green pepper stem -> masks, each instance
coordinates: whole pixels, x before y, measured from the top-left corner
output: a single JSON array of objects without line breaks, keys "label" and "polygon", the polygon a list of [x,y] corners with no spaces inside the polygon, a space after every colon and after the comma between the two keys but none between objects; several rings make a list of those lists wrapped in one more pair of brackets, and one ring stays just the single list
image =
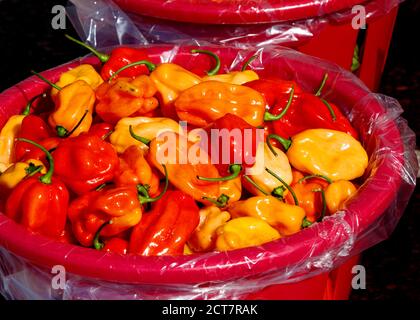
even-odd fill
[{"label": "green pepper stem", "polygon": [[162,164],[163,170],[164,168],[165,180],[165,185],[163,190],[157,197],[151,198],[149,197],[148,192],[147,193],[148,189],[145,185],[139,185],[137,188],[138,192],[141,193],[138,197],[141,204],[144,204],[154,202],[159,200],[163,197],[167,190],[169,185],[168,173],[167,170],[166,165]]},{"label": "green pepper stem", "polygon": [[33,74],[48,84],[52,87],[60,91],[62,88],[57,85],[53,83],[49,80],[47,79],[39,73],[33,70],[31,70],[32,75]]},{"label": "green pepper stem", "polygon": [[288,184],[279,176],[274,172],[268,168],[265,168],[266,171],[282,183],[288,190],[291,193],[295,203],[295,205],[299,206],[299,202],[296,195],[294,191],[289,184]]},{"label": "green pepper stem", "polygon": [[284,191],[287,189],[282,185],[277,187],[272,190],[271,195],[275,197],[283,200],[284,198]]},{"label": "green pepper stem", "polygon": [[111,82],[114,78],[116,76],[121,72],[129,68],[140,65],[146,65],[147,69],[148,67],[149,72],[151,72],[156,69],[156,65],[151,62],[147,60],[140,60],[126,65],[124,66],[119,69],[114,73],[112,75],[109,79],[109,82]]},{"label": "green pepper stem", "polygon": [[314,189],[313,192],[320,192],[321,194],[323,205],[321,215],[317,220],[317,222],[321,222],[325,216],[326,215],[327,205],[325,195],[325,193],[323,189]]},{"label": "green pepper stem", "polygon": [[301,227],[304,228],[306,228],[312,225],[312,222],[309,221],[306,216],[305,216],[302,221]]},{"label": "green pepper stem", "polygon": [[259,56],[256,55],[254,55],[250,57],[244,64],[241,69],[242,72],[246,70],[249,65]]},{"label": "green pepper stem", "polygon": [[51,184],[52,180],[52,176],[54,171],[54,161],[52,156],[50,152],[45,148],[39,144],[31,140],[24,138],[17,138],[18,141],[25,142],[33,145],[43,151],[46,155],[49,165],[49,169],[46,174],[40,177],[40,181],[45,184]]},{"label": "green pepper stem", "polygon": [[205,177],[197,176],[197,179],[205,181],[215,182],[222,181],[228,181],[237,178],[242,170],[242,166],[238,164],[233,164],[229,166],[229,171],[231,174],[231,175],[223,177],[213,178],[209,178]]},{"label": "green pepper stem", "polygon": [[320,96],[325,85],[328,78],[328,73],[325,73],[323,77],[322,81],[318,89],[315,94],[315,96]]},{"label": "green pepper stem", "polygon": [[191,53],[201,53],[206,54],[214,58],[215,60],[215,67],[207,72],[207,75],[210,76],[216,75],[219,71],[221,66],[220,57],[219,59],[218,55],[213,52],[208,50],[197,49],[193,49],[192,48]]},{"label": "green pepper stem", "polygon": [[323,102],[328,109],[332,118],[332,121],[335,122],[336,120],[336,116],[334,111],[332,107],[325,99],[321,98],[320,100]]},{"label": "green pepper stem", "polygon": [[56,127],[57,135],[62,138],[69,137],[73,134],[82,123],[89,111],[90,110],[85,110],[84,114],[83,115],[76,125],[73,128],[70,132],[67,132],[67,129],[62,126],[58,126]]},{"label": "green pepper stem", "polygon": [[273,139],[277,140],[280,144],[281,143],[285,151],[287,151],[290,147],[292,143],[293,142],[289,139],[282,138],[282,137],[275,134],[269,134],[266,139],[266,142],[270,150],[273,154],[273,155],[277,157],[278,155],[276,151],[274,149],[272,145],[270,140]]},{"label": "green pepper stem", "polygon": [[147,145],[149,144],[151,140],[144,137],[138,135],[134,133],[132,126],[131,124],[129,127],[129,129],[130,135],[136,140],[141,142]]},{"label": "green pepper stem", "polygon": [[202,199],[206,200],[212,203],[218,207],[225,207],[227,204],[230,198],[230,197],[224,194],[221,194],[217,199],[217,200],[212,199],[208,197],[203,196]]},{"label": "green pepper stem", "polygon": [[87,49],[91,52],[103,63],[107,62],[110,58],[110,56],[106,54],[98,52],[97,50],[83,42],[74,38],[71,36],[67,34],[65,34],[65,37],[70,40],[82,46]]},{"label": "green pepper stem", "polygon": [[95,234],[93,241],[93,247],[97,250],[102,250],[105,244],[99,241],[101,231],[107,226],[107,225],[112,224],[112,220],[108,220],[110,221],[107,221],[100,226]]},{"label": "green pepper stem", "polygon": [[330,184],[334,182],[329,178],[323,175],[318,174],[315,174],[311,175],[305,176],[298,180],[298,183],[301,183],[306,180],[314,178],[319,178],[324,180]]},{"label": "green pepper stem", "polygon": [[250,176],[245,175],[243,176],[246,181],[247,181],[252,185],[259,191],[265,195],[268,195],[268,193],[260,186],[249,177]]},{"label": "green pepper stem", "polygon": [[285,107],[280,114],[276,115],[271,114],[270,112],[266,111],[264,115],[264,121],[273,121],[281,119],[287,112],[292,103],[294,95],[294,90],[295,92],[294,86],[292,85],[288,101]]},{"label": "green pepper stem", "polygon": [[27,103],[24,110],[23,109],[22,115],[26,116],[30,114],[30,112],[32,105],[37,99],[41,97],[45,98],[46,96],[46,94],[44,93],[37,95],[31,98]]}]

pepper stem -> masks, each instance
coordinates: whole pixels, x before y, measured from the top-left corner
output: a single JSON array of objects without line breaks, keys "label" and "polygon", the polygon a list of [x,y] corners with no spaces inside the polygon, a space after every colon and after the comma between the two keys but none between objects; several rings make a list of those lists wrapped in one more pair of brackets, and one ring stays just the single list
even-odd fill
[{"label": "pepper stem", "polygon": [[320,100],[323,102],[328,109],[331,115],[333,123],[334,122],[336,121],[336,116],[334,111],[332,107],[325,99],[321,98]]},{"label": "pepper stem", "polygon": [[89,111],[90,110],[85,110],[85,111],[82,117],[70,132],[66,131],[68,130],[62,126],[56,126],[57,135],[62,138],[69,137],[74,133],[81,124],[87,115]]},{"label": "pepper stem", "polygon": [[157,197],[151,198],[149,197],[148,190],[148,185],[139,185],[137,186],[137,190],[139,194],[138,197],[141,204],[144,204],[154,202],[160,200],[166,192],[168,188],[169,184],[168,174],[166,166],[163,163],[162,166],[164,168],[165,178],[165,185],[163,190]]},{"label": "pepper stem", "polygon": [[277,187],[271,192],[271,195],[275,197],[283,200],[284,198],[284,191],[287,189],[282,185]]},{"label": "pepper stem", "polygon": [[62,88],[57,85],[53,83],[49,80],[47,79],[39,73],[33,70],[30,71],[30,72],[48,84],[52,87],[60,91]]},{"label": "pepper stem", "polygon": [[149,72],[151,72],[156,69],[156,65],[149,61],[145,60],[140,60],[126,65],[117,70],[116,72],[112,74],[113,75],[109,78],[109,82],[111,82],[114,78],[116,76],[121,72],[129,68],[140,65],[146,65],[147,69],[148,67]]},{"label": "pepper stem", "polygon": [[41,97],[45,98],[46,96],[46,94],[44,93],[37,95],[31,98],[27,103],[24,110],[23,109],[22,115],[26,116],[30,114],[30,112],[32,105],[37,99]]},{"label": "pepper stem", "polygon": [[266,111],[264,115],[264,121],[273,121],[281,119],[287,112],[293,100],[295,90],[293,85],[292,85],[288,101],[285,107],[280,114],[276,115],[271,114],[270,112]]},{"label": "pepper stem", "polygon": [[305,176],[298,180],[298,183],[301,183],[306,180],[314,178],[319,178],[324,180],[330,184],[334,182],[329,178],[323,175],[318,174],[315,174],[311,175]]},{"label": "pepper stem", "polygon": [[106,54],[98,52],[97,50],[83,42],[74,38],[71,36],[67,34],[65,34],[65,37],[74,42],[82,46],[90,51],[103,63],[107,62],[110,58],[110,56]]},{"label": "pepper stem", "polygon": [[259,56],[256,55],[254,55],[250,57],[244,64],[241,69],[242,72],[246,70],[249,65]]},{"label": "pepper stem", "polygon": [[325,195],[325,193],[323,189],[314,189],[313,192],[320,192],[321,194],[323,205],[321,215],[317,220],[317,222],[321,222],[325,216],[326,215],[327,205]]},{"label": "pepper stem", "polygon": [[134,133],[132,126],[131,124],[129,127],[129,129],[130,135],[136,140],[141,142],[147,145],[149,144],[151,140],[144,137],[138,135]]},{"label": "pepper stem", "polygon": [[293,199],[294,199],[295,205],[299,206],[299,202],[296,195],[294,191],[289,184],[288,184],[280,177],[274,172],[268,168],[265,168],[266,171],[282,183],[292,195]]},{"label": "pepper stem", "polygon": [[101,225],[95,234],[93,241],[93,247],[97,250],[102,250],[105,244],[99,241],[101,231],[107,226],[107,225],[112,224],[112,220],[108,220],[110,221],[107,221]]},{"label": "pepper stem", "polygon": [[217,200],[212,199],[208,197],[204,197],[203,195],[202,199],[206,200],[212,203],[218,207],[225,207],[227,204],[230,198],[230,197],[224,194],[221,194],[217,199]]},{"label": "pepper stem", "polygon": [[245,175],[242,177],[246,180],[252,185],[259,191],[265,195],[268,195],[268,193],[260,186],[252,180],[249,176]]},{"label": "pepper stem", "polygon": [[293,142],[289,139],[282,138],[282,137],[275,134],[269,134],[266,139],[266,142],[270,150],[273,154],[273,155],[277,157],[278,155],[276,151],[274,149],[272,145],[270,140],[273,139],[277,140],[280,144],[281,143],[285,151],[287,151],[290,147],[292,143]]},{"label": "pepper stem", "polygon": [[45,153],[49,164],[49,169],[46,174],[40,177],[40,181],[45,184],[51,184],[52,180],[52,176],[54,171],[54,161],[52,156],[50,152],[45,148],[39,144],[31,140],[24,138],[17,138],[18,141],[25,142],[31,144],[40,149]]},{"label": "pepper stem", "polygon": [[306,216],[305,216],[302,221],[301,227],[304,228],[306,228],[312,225],[312,222],[309,221]]},{"label": "pepper stem", "polygon": [[315,94],[315,96],[320,96],[325,85],[328,78],[328,73],[325,73],[323,77],[322,81],[318,89]]},{"label": "pepper stem", "polygon": [[193,49],[192,48],[191,53],[203,53],[208,55],[214,58],[215,60],[215,67],[207,72],[207,75],[210,76],[216,75],[219,71],[221,66],[220,57],[219,59],[218,55],[213,52],[208,50],[197,49]]},{"label": "pepper stem", "polygon": [[242,170],[242,166],[238,164],[233,164],[229,166],[229,171],[231,174],[231,175],[223,177],[213,178],[209,178],[205,177],[197,176],[197,179],[205,181],[215,182],[222,181],[228,181],[237,178]]}]

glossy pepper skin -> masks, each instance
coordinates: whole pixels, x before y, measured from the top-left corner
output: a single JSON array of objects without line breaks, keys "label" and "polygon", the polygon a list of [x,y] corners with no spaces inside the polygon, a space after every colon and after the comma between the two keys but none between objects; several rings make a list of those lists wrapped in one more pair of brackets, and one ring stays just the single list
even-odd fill
[{"label": "glossy pepper skin", "polygon": [[[182,120],[186,121],[194,126],[203,127],[220,118],[229,113],[236,115],[246,121],[249,125],[258,126],[263,123],[264,112],[266,103],[263,97],[259,92],[247,87],[216,81],[207,81],[198,84],[182,92],[174,103],[177,115]],[[207,108],[202,108],[204,104]]]},{"label": "glossy pepper skin", "polygon": [[261,219],[253,217],[240,217],[229,221],[217,229],[217,236],[215,248],[218,251],[225,251],[260,245],[267,242],[273,241],[281,237],[278,231],[269,225],[268,223]]},{"label": "glossy pepper skin", "polygon": [[0,193],[4,193],[11,190],[21,181],[28,175],[35,171],[45,174],[46,172],[45,168],[42,162],[34,159],[29,160],[24,162],[17,162],[10,166],[7,170],[0,174]]},{"label": "glossy pepper skin", "polygon": [[48,119],[50,126],[56,130],[58,135],[62,135],[60,128],[64,128],[65,133],[69,133],[72,132],[70,136],[75,137],[85,132],[88,132],[92,122],[92,116],[95,100],[95,92],[89,85],[89,84],[82,80],[78,80],[62,88],[57,94],[55,110],[50,115]]},{"label": "glossy pepper skin", "polygon": [[100,191],[94,191],[86,193],[72,201],[68,210],[68,215],[71,222],[74,235],[79,243],[84,246],[89,247],[93,245],[95,236],[101,226],[108,222],[108,223],[100,232],[100,236],[109,237],[114,236],[130,228],[135,225],[141,220],[142,214],[142,209],[138,198],[137,189],[133,186],[128,187],[120,187],[112,188]]},{"label": "glossy pepper skin", "polygon": [[119,167],[115,175],[114,180],[117,186],[130,185],[135,186],[139,184],[150,186],[148,192],[151,197],[156,196],[159,192],[159,183],[160,183],[158,175],[154,172],[145,158],[145,151],[139,147],[134,145],[126,149],[122,155],[121,153]]},{"label": "glossy pepper skin", "polygon": [[285,203],[272,196],[255,196],[242,201],[235,202],[229,206],[227,210],[229,211],[233,218],[243,217],[245,216],[258,218],[263,220],[278,231],[279,231],[282,236],[287,236],[300,231],[303,218],[305,217],[305,212],[301,207]]},{"label": "glossy pepper skin", "polygon": [[130,240],[129,249],[130,253],[146,256],[173,255],[179,255],[183,254],[184,247],[191,234],[197,226],[199,222],[199,209],[193,198],[179,191],[168,191],[155,205],[151,211],[145,214],[141,222],[133,229]]},{"label": "glossy pepper skin", "polygon": [[164,116],[173,119],[177,119],[177,115],[173,103],[183,91],[201,82],[202,78],[176,64],[170,63],[162,63],[150,74],[150,78],[155,85],[158,91],[158,97],[160,101],[160,107]]},{"label": "glossy pepper skin", "polygon": [[128,241],[121,238],[115,237],[114,237],[109,240],[106,241],[104,246],[102,250],[106,252],[110,252],[117,253],[121,255],[126,255],[128,251],[128,245],[129,245]]},{"label": "glossy pepper skin", "polygon": [[13,163],[14,159],[14,151],[13,153],[15,139],[17,136],[21,127],[22,122],[26,116],[23,115],[15,115],[9,118],[9,119],[3,127],[0,132],[0,172],[4,171]]},{"label": "glossy pepper skin", "polygon": [[128,117],[135,114],[139,115],[148,113],[158,107],[158,101],[154,96],[157,91],[156,87],[148,76],[144,75],[141,75],[133,79],[127,78],[118,78],[110,82],[104,82],[96,91],[96,95],[98,102],[95,110],[99,117],[106,122],[114,124],[122,118]]},{"label": "glossy pepper skin", "polygon": [[328,209],[328,211],[332,214],[344,208],[344,203],[357,192],[357,188],[352,182],[344,180],[340,180],[334,182],[327,187],[325,191],[325,196],[326,202]]},{"label": "glossy pepper skin", "polygon": [[56,174],[75,194],[82,194],[92,190],[104,183],[113,180],[116,171],[118,167],[119,161],[118,157],[112,145],[104,141],[97,136],[89,134],[83,134],[74,138],[68,138],[61,142],[53,154],[56,164]]},{"label": "glossy pepper skin", "polygon": [[234,71],[224,74],[216,74],[218,75],[207,76],[203,77],[203,81],[217,81],[224,82],[237,85],[241,85],[246,83],[249,82],[254,81],[259,79],[259,77],[257,73],[251,70],[246,70],[244,71]]},{"label": "glossy pepper skin", "polygon": [[[81,80],[85,81],[94,91],[102,82],[103,84],[103,80],[101,77],[91,65],[87,64],[83,64],[81,65],[61,74],[59,81],[55,83],[58,87],[63,88],[68,85],[76,81]],[[51,96],[55,97],[59,92],[56,88],[52,88],[51,92]]]},{"label": "glossy pepper skin", "polygon": [[339,131],[324,129],[308,129],[292,137],[292,142],[291,147],[287,150],[287,155],[292,166],[298,170],[306,173],[323,175],[334,181],[339,180],[352,180],[362,176],[368,164],[368,156],[362,145],[350,135]]}]

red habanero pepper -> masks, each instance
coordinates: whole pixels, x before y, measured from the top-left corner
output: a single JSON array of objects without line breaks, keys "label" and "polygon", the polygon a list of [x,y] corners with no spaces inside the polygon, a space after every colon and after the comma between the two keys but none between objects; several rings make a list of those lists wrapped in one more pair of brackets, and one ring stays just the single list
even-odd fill
[{"label": "red habanero pepper", "polygon": [[188,239],[199,223],[199,209],[193,198],[179,191],[168,191],[155,205],[151,211],[144,214],[140,223],[133,228],[129,244],[129,253],[147,256],[172,255],[179,255],[183,254],[184,246]]},{"label": "red habanero pepper", "polygon": [[102,250],[107,252],[111,252],[116,253],[123,255],[127,254],[128,250],[128,245],[129,245],[128,241],[118,237],[114,237],[106,241],[104,246]]},{"label": "red habanero pepper", "polygon": [[5,208],[6,215],[27,227],[31,230],[55,238],[60,238],[64,232],[66,223],[69,198],[69,194],[65,185],[58,178],[53,177],[54,169],[54,161],[51,155],[45,148],[30,140],[19,138],[24,142],[33,144],[45,152],[47,158],[49,163],[49,170],[45,175],[37,174],[21,181],[13,190],[7,200]]},{"label": "red habanero pepper", "polygon": [[[116,71],[127,65],[137,61],[146,60],[150,60],[146,50],[142,49],[126,47],[120,47],[113,49],[110,55],[105,54],[99,52],[92,47],[70,36],[66,35],[66,37],[72,41],[77,43],[90,51],[98,57],[98,58],[103,64],[100,74],[104,81],[108,80]],[[129,78],[144,74],[149,74],[148,66],[142,65],[138,65],[128,68],[120,72],[119,75],[120,76]]]},{"label": "red habanero pepper", "polygon": [[92,190],[104,183],[112,180],[118,167],[119,161],[117,154],[113,147],[110,143],[104,141],[96,135],[88,134],[81,134],[80,136],[67,138],[60,143],[54,153],[54,157],[56,164],[56,174],[75,194],[82,194]]},{"label": "red habanero pepper", "polygon": [[88,132],[89,134],[97,136],[103,140],[106,140],[113,131],[114,126],[111,124],[105,122],[101,122],[92,125]]}]

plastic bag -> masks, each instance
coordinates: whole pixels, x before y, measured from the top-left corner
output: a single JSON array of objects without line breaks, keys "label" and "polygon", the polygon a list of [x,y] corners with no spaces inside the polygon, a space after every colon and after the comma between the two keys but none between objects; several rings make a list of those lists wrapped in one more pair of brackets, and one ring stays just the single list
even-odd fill
[{"label": "plastic bag", "polygon": [[135,43],[140,44],[175,43],[194,40],[203,43],[221,44],[242,47],[260,47],[279,44],[291,47],[297,47],[314,37],[328,24],[342,24],[352,19],[359,12],[352,12],[353,6],[362,4],[366,14],[367,21],[388,13],[403,0],[372,0],[367,2],[359,0],[327,0],[323,1],[305,0],[295,0],[291,2],[263,0],[176,0],[152,0],[116,0],[126,13],[110,0],[70,0],[67,11],[72,22],[80,36],[96,47],[106,47],[110,45]]},{"label": "plastic bag", "polygon": [[[57,242],[38,234],[32,233],[0,213],[0,292],[9,299],[230,299],[258,297],[258,293],[266,288],[280,284],[293,283],[331,271],[353,256],[387,238],[394,229],[402,214],[415,187],[418,165],[415,153],[415,135],[408,127],[406,121],[400,117],[402,110],[396,100],[382,95],[370,93],[360,80],[350,73],[331,63],[284,48],[267,47],[256,51],[227,47],[204,47],[215,52],[221,57],[223,71],[238,70],[247,58],[257,52],[258,57],[250,66],[263,77],[273,75],[285,79],[293,79],[304,89],[310,91],[317,87],[325,72],[329,73],[329,79],[323,92],[324,97],[339,106],[357,128],[370,159],[364,182],[357,194],[347,205],[345,209],[298,233],[261,246],[220,253],[215,252],[174,257],[145,257],[132,255],[124,256]],[[31,77],[0,95],[0,125],[12,114],[19,112],[31,97],[48,89],[48,85],[37,78]],[[184,45],[147,46],[153,63],[173,61],[189,69],[197,65],[204,55],[190,55],[191,47]],[[54,82],[61,73],[84,62],[99,65],[97,58],[87,57],[42,73]],[[66,270],[63,286],[52,286],[57,280],[51,270],[56,265]]]}]

